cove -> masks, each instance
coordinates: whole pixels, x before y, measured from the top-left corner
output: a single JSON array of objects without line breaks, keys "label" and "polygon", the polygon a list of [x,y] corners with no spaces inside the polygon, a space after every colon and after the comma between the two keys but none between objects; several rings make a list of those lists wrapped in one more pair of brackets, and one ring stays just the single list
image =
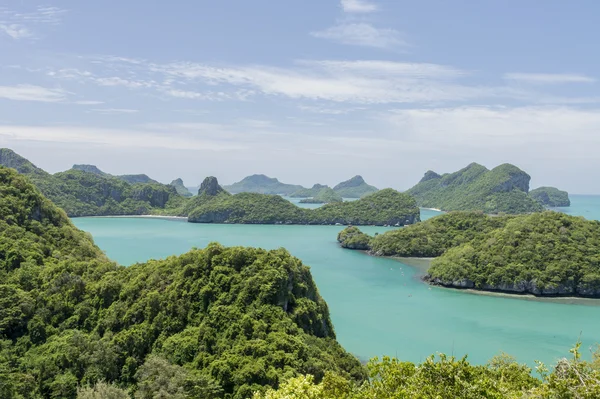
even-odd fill
[{"label": "cove", "polygon": [[[534,359],[553,364],[558,358],[570,355],[568,351],[581,334],[585,356],[589,356],[588,348],[600,341],[600,302],[591,300],[568,303],[545,300],[541,301],[471,294],[467,292],[427,286],[418,279],[419,271],[394,259],[376,258],[359,252],[340,249],[335,238],[342,226],[228,225],[194,224],[179,221],[132,218],[77,218],[72,220],[78,228],[91,233],[95,241],[111,259],[125,265],[187,252],[193,247],[203,247],[214,240],[225,245],[255,246],[270,249],[284,247],[310,267],[321,294],[328,303],[338,339],[345,348],[363,360],[376,356],[388,355],[415,362],[421,361],[431,354],[441,352],[461,356],[467,353],[471,362],[482,364],[501,352],[514,355],[518,361],[534,365]],[[386,228],[364,227],[366,233],[385,232]],[[429,211],[421,215],[424,219],[437,213]]]}]

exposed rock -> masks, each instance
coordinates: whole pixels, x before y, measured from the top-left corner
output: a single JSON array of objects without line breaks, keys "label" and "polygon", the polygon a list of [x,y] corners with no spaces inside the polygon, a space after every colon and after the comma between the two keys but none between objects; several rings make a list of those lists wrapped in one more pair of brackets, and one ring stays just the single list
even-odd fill
[{"label": "exposed rock", "polygon": [[220,186],[216,177],[210,176],[205,178],[200,187],[198,191],[198,195],[215,196],[226,191]]}]

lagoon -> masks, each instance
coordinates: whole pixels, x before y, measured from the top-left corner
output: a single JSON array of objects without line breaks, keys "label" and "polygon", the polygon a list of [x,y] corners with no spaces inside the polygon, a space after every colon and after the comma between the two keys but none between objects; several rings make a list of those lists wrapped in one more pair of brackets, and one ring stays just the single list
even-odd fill
[{"label": "lagoon", "polygon": [[[133,218],[75,218],[74,222],[80,229],[90,232],[99,246],[114,260],[124,265],[184,253],[194,247],[202,248],[214,240],[226,245],[254,246],[270,249],[284,247],[310,267],[321,294],[328,303],[338,339],[345,348],[363,360],[376,356],[388,355],[415,362],[423,361],[428,355],[439,352],[461,356],[467,353],[472,362],[483,364],[493,356],[503,352],[516,356],[519,361],[534,365],[534,359],[553,364],[559,357],[569,356],[568,351],[581,335],[584,350],[600,341],[600,300],[534,300],[530,298],[481,295],[425,285],[419,279],[420,271],[395,259],[377,258],[355,251],[341,249],[336,242],[336,235],[343,227],[337,226],[234,225],[193,224],[180,221]],[[364,227],[364,231],[370,234],[387,231],[384,227]],[[423,211],[422,219],[438,214],[434,211]]]}]

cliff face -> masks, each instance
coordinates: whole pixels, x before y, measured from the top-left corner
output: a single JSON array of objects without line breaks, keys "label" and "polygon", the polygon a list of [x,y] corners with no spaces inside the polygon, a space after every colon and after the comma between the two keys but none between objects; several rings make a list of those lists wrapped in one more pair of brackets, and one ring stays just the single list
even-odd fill
[{"label": "cliff face", "polygon": [[530,197],[537,201],[543,205],[549,207],[566,207],[570,206],[570,201],[569,194],[565,191],[558,190],[557,188],[551,187],[539,187],[529,193]]},{"label": "cliff face", "polygon": [[132,188],[131,196],[134,200],[145,201],[149,203],[153,207],[164,208],[171,196],[176,196],[177,193],[174,187],[161,185],[147,185],[134,185]]},{"label": "cliff face", "polygon": [[216,177],[210,176],[205,178],[200,187],[198,193],[199,196],[204,195],[212,196],[216,196],[222,193],[225,193],[225,190],[220,186]]}]

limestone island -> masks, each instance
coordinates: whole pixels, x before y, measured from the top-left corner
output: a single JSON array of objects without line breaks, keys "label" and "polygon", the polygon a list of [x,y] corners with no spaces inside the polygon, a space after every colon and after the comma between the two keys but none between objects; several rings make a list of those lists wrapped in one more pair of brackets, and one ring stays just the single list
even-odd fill
[{"label": "limestone island", "polygon": [[348,227],[338,234],[338,240],[343,248],[368,251],[373,256],[434,258],[423,280],[431,284],[452,288],[461,288],[517,294],[530,294],[538,296],[572,296],[600,298],[600,222],[587,220],[557,212],[545,211],[528,215],[491,217],[479,212],[453,212],[435,217],[424,222],[371,237],[355,227]]}]

